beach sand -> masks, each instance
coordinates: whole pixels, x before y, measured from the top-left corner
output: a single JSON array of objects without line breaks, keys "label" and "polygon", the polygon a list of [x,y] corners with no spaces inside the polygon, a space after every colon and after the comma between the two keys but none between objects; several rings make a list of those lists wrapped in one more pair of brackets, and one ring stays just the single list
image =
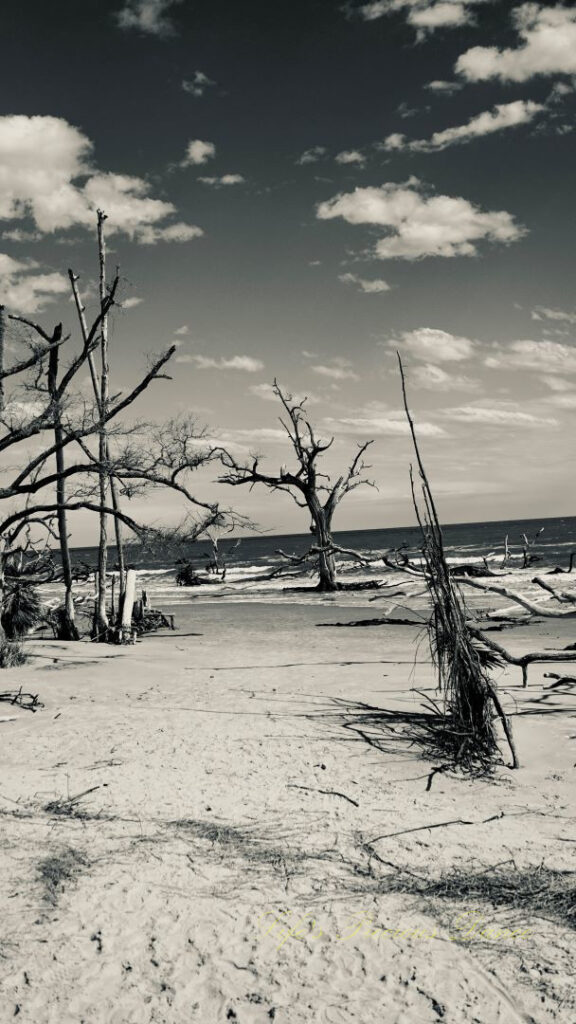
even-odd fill
[{"label": "beach sand", "polygon": [[[495,673],[514,726],[522,769],[499,768],[492,779],[467,779],[437,774],[426,792],[432,762],[407,743],[397,722],[390,730],[367,727],[360,704],[414,712],[435,686],[426,640],[416,627],[318,628],[317,623],[375,617],[374,605],[347,607],[344,595],[312,607],[305,604],[197,603],[177,610],[179,632],[154,635],[126,649],[30,640],[31,663],[2,673],[2,688],[37,692],[45,707],[35,714],[1,704],[1,751],[1,1020],[35,1024],[209,1024],[230,1020],[245,1024],[433,1024],[504,1024],[576,1021],[570,960],[575,932],[532,911],[425,893],[426,887],[452,869],[465,876],[506,862],[518,872],[574,869],[575,696],[550,694],[545,664],[532,667],[529,688],[523,691],[517,668]],[[562,622],[508,631],[502,638],[513,652],[567,644],[573,637]]]}]

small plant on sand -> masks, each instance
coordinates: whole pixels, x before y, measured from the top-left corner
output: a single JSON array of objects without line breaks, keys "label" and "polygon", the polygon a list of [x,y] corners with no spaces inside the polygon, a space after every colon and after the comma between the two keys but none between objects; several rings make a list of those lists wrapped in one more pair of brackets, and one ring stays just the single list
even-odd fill
[{"label": "small plant on sand", "polygon": [[58,898],[66,883],[73,882],[81,872],[90,863],[82,852],[71,847],[67,847],[57,854],[46,857],[38,864],[38,876],[44,888],[44,899],[53,905],[57,904]]},{"label": "small plant on sand", "polygon": [[0,642],[0,668],[11,668],[23,665],[28,661],[28,656],[23,649],[21,644],[17,642],[2,639]]}]

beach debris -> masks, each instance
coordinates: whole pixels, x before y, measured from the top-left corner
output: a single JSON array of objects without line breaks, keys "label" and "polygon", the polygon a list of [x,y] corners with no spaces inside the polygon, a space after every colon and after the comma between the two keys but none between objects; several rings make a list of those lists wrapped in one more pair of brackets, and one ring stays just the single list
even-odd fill
[{"label": "beach debris", "polygon": [[44,888],[44,900],[55,906],[65,885],[74,881],[89,864],[89,860],[83,852],[73,847],[68,847],[41,860],[37,869],[39,879]]},{"label": "beach debris", "polygon": [[44,706],[39,700],[39,696],[29,693],[23,692],[21,686],[18,691],[8,691],[0,692],[0,702],[5,702],[19,707],[25,710],[35,712]]},{"label": "beach debris", "polygon": [[[409,408],[403,364],[398,352],[404,408],[411,435],[418,468],[421,506],[418,501],[412,466],[410,471],[413,505],[421,532],[423,564],[405,563],[402,570],[424,579],[432,605],[432,613],[427,627],[432,657],[437,669],[439,686],[444,696],[444,708],[431,703],[439,721],[433,735],[436,752],[442,751],[455,766],[469,770],[490,769],[498,753],[498,746],[494,724],[494,710],[502,724],[512,757],[511,768],[518,768],[519,764],[510,722],[503,709],[494,685],[488,675],[488,670],[498,663],[491,642],[484,644],[470,626],[464,601],[454,582],[445,553],[443,535],[434,499],[422,460],[414,422]],[[476,581],[461,578],[478,586]]]},{"label": "beach debris", "polygon": [[58,798],[46,804],[43,809],[47,813],[53,815],[76,817],[83,817],[84,813],[77,806],[80,801],[85,797],[106,785],[102,784],[90,788],[70,797],[64,798]]},{"label": "beach debris", "polygon": [[312,787],[294,784],[288,784],[286,788],[292,788],[314,792],[324,795],[330,795],[342,798],[357,807],[360,807],[359,803],[345,794],[338,791],[316,789]]}]

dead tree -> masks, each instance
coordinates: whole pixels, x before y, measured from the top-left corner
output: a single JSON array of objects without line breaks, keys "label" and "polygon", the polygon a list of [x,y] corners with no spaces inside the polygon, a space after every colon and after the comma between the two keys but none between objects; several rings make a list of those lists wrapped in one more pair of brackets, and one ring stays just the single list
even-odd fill
[{"label": "dead tree", "polygon": [[265,474],[260,467],[261,456],[254,455],[250,463],[240,464],[230,452],[221,449],[220,459],[227,472],[219,477],[219,481],[234,486],[260,484],[272,491],[287,493],[300,508],[307,510],[311,518],[310,532],[315,536],[315,542],[301,561],[316,557],[319,577],[318,591],[334,591],[339,589],[335,556],[343,551],[333,540],[332,526],[335,510],[345,496],[361,485],[375,485],[361,475],[369,468],[362,458],[373,441],[368,441],[358,446],[358,450],[348,469],[333,484],[328,475],[319,469],[319,460],[332,446],[334,438],[326,442],[317,438],[305,408],[306,398],[299,403],[274,380],[273,390],[285,410],[280,422],[291,444],[296,460],[296,467],[292,472],[283,465],[277,475]]},{"label": "dead tree", "polygon": [[432,607],[428,628],[431,652],[438,671],[439,685],[444,694],[445,716],[437,735],[438,745],[445,753],[450,763],[474,769],[489,767],[498,750],[493,721],[493,711],[500,718],[511,750],[513,769],[519,766],[510,723],[504,712],[494,685],[487,672],[494,661],[494,652],[481,643],[483,638],[469,629],[465,604],[450,571],[445,553],[442,529],[420,451],[415,427],[408,403],[403,365],[398,353],[404,405],[417,462],[420,491],[418,496],[411,468],[413,503],[422,538],[423,567],[412,567],[406,560],[402,569],[418,573],[426,584]]},{"label": "dead tree", "polygon": [[[58,526],[63,568],[52,567],[49,577],[65,584],[69,627],[73,616],[72,586],[74,575],[68,543],[67,515],[82,509],[121,523],[141,543],[166,542],[175,534],[136,520],[112,500],[103,503],[99,485],[102,475],[101,432],[106,431],[105,470],[107,477],[113,477],[126,500],[151,488],[169,488],[183,498],[192,510],[181,530],[189,542],[208,528],[234,520],[233,513],[195,497],[188,484],[188,474],[217,455],[205,442],[206,431],[197,427],[192,419],[173,421],[160,427],[140,424],[137,430],[124,419],[130,408],[154,381],[170,379],[163,370],[175,351],[174,345],[155,359],[137,383],[124,395],[105,395],[105,401],[87,403],[75,386],[86,365],[92,370],[94,355],[101,345],[102,326],[115,302],[119,282],[116,274],[91,325],[87,324],[82,310],[81,344],[62,371],[58,356],[62,345],[70,346],[70,335],[64,336],[60,325],[48,333],[40,324],[13,313],[6,318],[6,325],[25,334],[28,354],[0,371],[0,384],[13,384],[0,415],[0,457],[6,456],[10,467],[5,470],[0,488],[0,617],[4,606],[5,569],[13,564],[15,554],[22,550],[23,537],[33,556],[37,542],[32,535],[42,530],[52,538]],[[43,583],[49,580],[45,572],[27,576],[30,582]],[[133,442],[138,430],[145,439],[139,447]],[[35,443],[35,455],[27,449],[30,441]],[[98,638],[108,639],[108,629]],[[74,289],[78,278],[71,274]]]}]

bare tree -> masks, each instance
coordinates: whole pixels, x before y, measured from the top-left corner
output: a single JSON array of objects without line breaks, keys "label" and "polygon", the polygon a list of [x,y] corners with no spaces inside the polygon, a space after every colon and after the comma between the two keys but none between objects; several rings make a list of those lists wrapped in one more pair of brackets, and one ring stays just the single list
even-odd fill
[{"label": "bare tree", "polygon": [[[10,380],[12,389],[0,413],[0,456],[9,459],[0,487],[0,615],[4,606],[4,570],[14,565],[17,554],[25,549],[33,566],[40,530],[51,539],[60,536],[62,569],[47,557],[36,572],[28,571],[27,581],[39,584],[57,579],[64,582],[66,593],[64,620],[67,638],[74,635],[74,607],[72,589],[75,574],[68,542],[67,513],[83,509],[122,525],[141,543],[162,542],[184,535],[189,543],[210,527],[236,521],[231,511],[221,510],[217,503],[200,501],[192,492],[188,479],[189,474],[218,455],[206,442],[206,431],[188,417],[159,426],[139,424],[130,426],[124,417],[134,403],[155,381],[170,379],[163,370],[176,350],[174,345],[155,359],[140,379],[128,392],[110,395],[108,387],[97,381],[93,355],[102,347],[102,335],[118,289],[118,274],[100,296],[99,310],[92,323],[88,325],[80,299],[76,275],[69,273],[81,325],[81,345],[62,370],[59,356],[63,344],[69,348],[70,336],[63,336],[61,324],[48,333],[39,323],[12,313],[5,323],[24,333],[29,353],[8,367],[0,366],[0,385]],[[120,508],[117,489],[127,501],[159,486],[179,493],[192,511],[178,529],[168,530],[142,522]],[[86,364],[100,387],[93,402],[86,401],[76,383]],[[98,615],[99,639],[109,638],[105,580]],[[102,491],[102,477],[115,482],[108,501],[108,486]],[[138,444],[134,439],[145,434],[145,441]],[[105,350],[102,366],[108,361]]]},{"label": "bare tree", "polygon": [[[260,469],[261,457],[255,454],[250,463],[240,464],[230,452],[222,449],[220,458],[227,471],[218,481],[234,486],[261,484],[270,490],[288,493],[299,507],[308,511],[311,518],[310,530],[317,540],[304,557],[293,559],[302,562],[313,556],[317,558],[319,577],[318,590],[333,591],[339,589],[335,556],[345,550],[334,543],[332,532],[333,519],[336,508],[346,495],[361,485],[375,485],[362,474],[369,468],[364,461],[364,454],[373,441],[362,443],[346,471],[333,483],[328,475],[320,470],[319,463],[322,455],[331,448],[334,438],[325,442],[317,438],[305,407],[306,399],[298,402],[274,381],[273,390],[285,410],[280,421],[292,446],[297,463],[293,472],[282,466],[277,476],[265,473]],[[345,552],[355,557],[355,552]]]}]

